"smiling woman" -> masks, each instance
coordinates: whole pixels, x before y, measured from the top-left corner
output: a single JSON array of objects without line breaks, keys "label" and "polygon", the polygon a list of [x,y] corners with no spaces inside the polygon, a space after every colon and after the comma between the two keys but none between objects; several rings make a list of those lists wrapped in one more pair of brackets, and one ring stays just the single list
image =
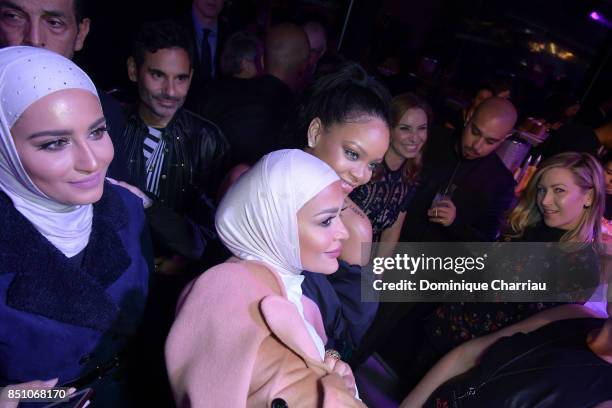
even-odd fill
[{"label": "smiling woman", "polygon": [[[394,97],[391,103],[391,143],[380,166],[378,166],[370,182],[356,190],[351,197],[367,215],[372,223],[373,235],[373,242],[397,243],[409,203],[415,192],[419,179],[422,162],[422,154],[428,135],[428,128],[433,115],[427,102],[411,92]],[[380,251],[378,255],[385,256]]]},{"label": "smiling woman", "polygon": [[346,363],[327,357],[324,349],[325,337],[319,311],[312,301],[301,295],[302,270],[306,268],[326,274],[334,272],[338,266],[336,258],[348,234],[339,216],[344,197],[338,176],[328,165],[303,151],[294,149],[276,151],[265,156],[233,184],[221,202],[216,217],[216,227],[221,239],[234,255],[231,259],[206,271],[184,291],[177,316],[166,343],[166,358],[169,377],[178,407],[259,407],[282,406],[364,407],[355,397],[356,387],[352,372]]},{"label": "smiling woman", "polygon": [[[347,194],[370,180],[375,170],[381,163],[389,144],[389,93],[380,83],[369,77],[362,67],[354,63],[346,63],[332,73],[320,77],[307,89],[298,109],[294,137],[307,145],[305,150],[329,164],[336,172],[343,182],[343,189]],[[350,235],[340,258],[351,265],[362,265],[369,257],[368,246],[371,242],[371,225],[366,214],[348,198],[345,205],[347,209],[342,215]]]},{"label": "smiling woman", "polygon": [[11,129],[15,146],[25,170],[34,184],[47,196],[59,202],[70,205],[83,205],[98,201],[102,195],[104,178],[108,167],[113,157],[113,146],[105,126],[105,121],[97,97],[90,92],[78,89],[69,89],[50,94],[32,104],[21,116]]},{"label": "smiling woman", "polygon": [[600,228],[599,224],[605,204],[605,190],[602,166],[590,154],[569,152],[554,156],[544,162],[535,174],[522,194],[518,204],[509,216],[509,225],[510,229],[507,235],[512,238],[518,238],[523,237],[526,231],[542,224],[549,228],[555,228],[562,231],[559,240],[580,243],[600,242]]},{"label": "smiling woman", "polygon": [[142,317],[148,290],[148,266],[151,260],[143,255],[141,239],[146,238],[142,201],[123,188],[105,183],[106,170],[114,155],[96,89],[87,75],[67,59],[53,52],[31,47],[10,47],[0,50],[0,213],[0,323],[0,387],[12,384],[19,388],[28,386],[48,388],[54,386],[90,387],[96,390],[95,405],[119,407],[132,406],[128,399],[128,385],[122,380],[126,362],[119,356],[134,335]]},{"label": "smiling woman", "polygon": [[[369,76],[362,67],[354,63],[344,63],[333,72],[318,78],[306,91],[299,106],[292,136],[298,145],[333,168],[341,180],[342,188],[346,194],[369,182],[376,169],[381,163],[389,145],[389,104],[390,96],[384,86]],[[321,271],[304,272],[305,278],[303,285],[305,295],[314,300],[320,308],[329,340],[328,346],[336,348],[347,354],[358,346],[365,332],[373,320],[377,309],[377,303],[361,302],[361,267],[370,257],[370,247],[372,240],[372,227],[367,215],[348,197],[344,203],[341,218],[350,234],[341,251],[338,271],[327,278],[316,273]]]}]

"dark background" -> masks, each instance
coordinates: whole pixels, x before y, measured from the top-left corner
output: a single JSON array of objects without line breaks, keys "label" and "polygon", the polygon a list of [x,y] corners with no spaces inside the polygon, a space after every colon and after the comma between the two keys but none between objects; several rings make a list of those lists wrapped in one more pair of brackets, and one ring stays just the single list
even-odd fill
[{"label": "dark background", "polygon": [[[401,66],[401,74],[384,79],[394,93],[420,88],[433,98],[469,98],[474,87],[484,79],[503,78],[512,82],[514,101],[528,110],[537,109],[541,99],[554,88],[560,88],[585,106],[593,105],[612,94],[612,65],[610,54],[612,47],[612,30],[602,22],[595,21],[588,16],[594,10],[612,22],[612,0],[524,0],[502,1],[468,0],[354,0],[340,51],[345,56],[363,63],[370,72],[377,74],[377,66],[390,57]],[[189,12],[191,2],[187,0],[175,1],[129,1],[110,0],[96,2],[89,0],[88,13],[92,19],[92,27],[84,50],[79,53],[77,60],[104,90],[116,87],[129,88],[125,67],[132,35],[142,21],[179,15]],[[227,0],[223,14],[232,27],[239,28],[255,17],[257,10],[266,10],[272,23],[285,20],[299,21],[310,15],[319,14],[328,27],[332,48],[337,45],[350,4],[348,0],[319,0],[297,1],[267,0]]]}]

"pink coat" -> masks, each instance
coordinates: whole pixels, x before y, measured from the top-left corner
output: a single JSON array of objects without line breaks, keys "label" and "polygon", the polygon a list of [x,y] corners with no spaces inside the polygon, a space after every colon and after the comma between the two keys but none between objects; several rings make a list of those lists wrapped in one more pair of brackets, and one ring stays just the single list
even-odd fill
[{"label": "pink coat", "polygon": [[[279,277],[266,267],[258,263],[242,261],[217,265],[204,273],[185,290],[178,314],[166,343],[166,359],[170,382],[178,408],[221,407],[270,407],[273,399],[282,398],[291,407],[338,406],[335,397],[340,389],[347,392],[338,375],[331,373],[321,361],[319,354],[294,304],[289,301]],[[326,343],[321,316],[317,306],[307,298],[302,297],[305,316]]]}]

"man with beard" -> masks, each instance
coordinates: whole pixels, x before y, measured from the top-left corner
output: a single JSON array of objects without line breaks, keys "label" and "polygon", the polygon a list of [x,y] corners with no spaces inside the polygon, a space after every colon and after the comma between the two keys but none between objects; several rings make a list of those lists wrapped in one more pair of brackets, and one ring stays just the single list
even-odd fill
[{"label": "man with beard", "polygon": [[214,208],[207,196],[217,188],[216,178],[225,175],[225,158],[229,147],[224,137],[216,125],[184,109],[183,105],[193,76],[193,48],[189,35],[177,23],[170,21],[158,21],[144,25],[135,36],[131,55],[127,60],[128,77],[137,85],[139,99],[129,114],[122,147],[126,157],[129,176],[128,183],[138,187],[153,203],[144,211],[151,234],[155,258],[155,272],[152,286],[152,300],[148,306],[149,320],[145,319],[145,343],[138,352],[145,357],[141,364],[152,368],[148,373],[139,374],[142,382],[150,385],[155,392],[143,393],[142,406],[167,406],[172,404],[171,392],[167,384],[163,359],[163,345],[174,316],[174,309],[181,290],[189,280],[207,266],[217,262],[224,254],[214,232]]},{"label": "man with beard", "polygon": [[137,84],[139,100],[128,118],[123,146],[127,161],[130,183],[144,191],[153,200],[153,205],[147,209],[147,218],[152,231],[158,268],[172,264],[161,260],[176,259],[177,254],[184,258],[197,260],[201,257],[207,241],[206,230],[213,231],[212,218],[213,207],[207,197],[214,193],[225,171],[226,155],[228,148],[227,142],[216,125],[182,108],[193,76],[193,46],[187,33],[174,21],[159,21],[144,25],[136,36],[127,64],[129,79]]},{"label": "man with beard", "polygon": [[423,159],[422,182],[407,212],[411,217],[404,224],[401,237],[404,242],[494,241],[499,233],[503,215],[512,204],[515,184],[512,175],[494,151],[512,134],[517,117],[516,110],[509,100],[493,96],[480,104],[460,134],[451,136],[447,134],[431,134]]}]

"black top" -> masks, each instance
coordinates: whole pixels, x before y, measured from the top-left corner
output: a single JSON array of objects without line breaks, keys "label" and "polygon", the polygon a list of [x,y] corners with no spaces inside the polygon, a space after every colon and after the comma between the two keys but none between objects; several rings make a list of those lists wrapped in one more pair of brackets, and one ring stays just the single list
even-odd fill
[{"label": "black top", "polygon": [[567,231],[562,229],[550,227],[541,222],[534,226],[526,228],[521,237],[513,238],[504,238],[504,241],[523,242],[559,242],[562,237]]},{"label": "black top", "polygon": [[607,220],[612,220],[612,194],[607,194],[606,197],[605,207],[604,216]]},{"label": "black top", "polygon": [[361,284],[362,280],[361,267],[357,265],[351,265],[339,259],[339,269],[334,274],[328,275],[313,272],[303,271],[304,279],[302,286],[303,294],[317,304],[322,317],[326,334],[328,338],[327,348],[333,348],[341,352],[345,359],[348,352],[359,345],[363,336],[373,321],[378,307],[378,302],[361,302]]},{"label": "black top", "polygon": [[383,173],[382,178],[377,181],[372,181],[358,188],[350,194],[350,198],[365,212],[372,224],[373,236],[373,242],[379,242],[382,231],[392,226],[398,218],[400,212],[406,211],[416,189],[416,184],[406,184],[402,179],[403,166],[394,171],[389,168],[384,159],[382,165]]},{"label": "black top", "polygon": [[[407,211],[406,221],[402,230],[401,241],[408,242],[435,242],[462,241],[467,242],[494,241],[498,235],[502,218],[513,202],[515,182],[510,172],[494,152],[485,157],[472,160],[464,160],[459,151],[460,131],[453,134],[446,129],[433,129],[429,136],[427,146],[424,153],[421,182]],[[451,184],[456,187],[451,198],[456,208],[456,219],[448,228],[429,221],[427,213],[436,194]]]},{"label": "black top", "polygon": [[230,144],[232,165],[243,163],[253,164],[264,155],[273,151],[277,150],[281,147],[280,136],[294,103],[294,96],[290,88],[278,78],[267,74],[260,77],[251,79],[226,78],[210,82],[203,92],[203,97],[199,99],[199,104],[195,111],[219,126]]},{"label": "black top", "polygon": [[555,407],[578,408],[593,407],[602,402],[612,400],[612,365],[599,357],[588,346],[586,341],[589,331],[601,327],[605,319],[572,319],[553,322],[528,334],[519,333],[496,341],[483,355],[478,365],[465,373],[451,379],[435,390],[423,407]]},{"label": "black top", "polygon": [[114,148],[114,156],[107,170],[107,176],[111,177],[117,180],[127,181],[129,176],[123,150],[122,151],[124,133],[126,124],[126,119],[120,104],[111,96],[98,89],[98,94],[103,111],[109,135],[112,141]]},{"label": "black top", "polygon": [[[208,243],[215,240],[214,225],[214,206],[209,197],[216,193],[218,187],[227,171],[229,145],[218,127],[213,123],[185,109],[179,109],[165,128],[162,136],[166,143],[159,184],[159,195],[148,194],[153,200],[153,205],[146,210],[147,222],[150,227],[157,256],[178,254],[189,259],[199,259]],[[128,119],[124,136],[123,147],[129,174],[128,182],[146,191],[145,157],[143,153],[143,146],[149,130],[134,108]]]}]

